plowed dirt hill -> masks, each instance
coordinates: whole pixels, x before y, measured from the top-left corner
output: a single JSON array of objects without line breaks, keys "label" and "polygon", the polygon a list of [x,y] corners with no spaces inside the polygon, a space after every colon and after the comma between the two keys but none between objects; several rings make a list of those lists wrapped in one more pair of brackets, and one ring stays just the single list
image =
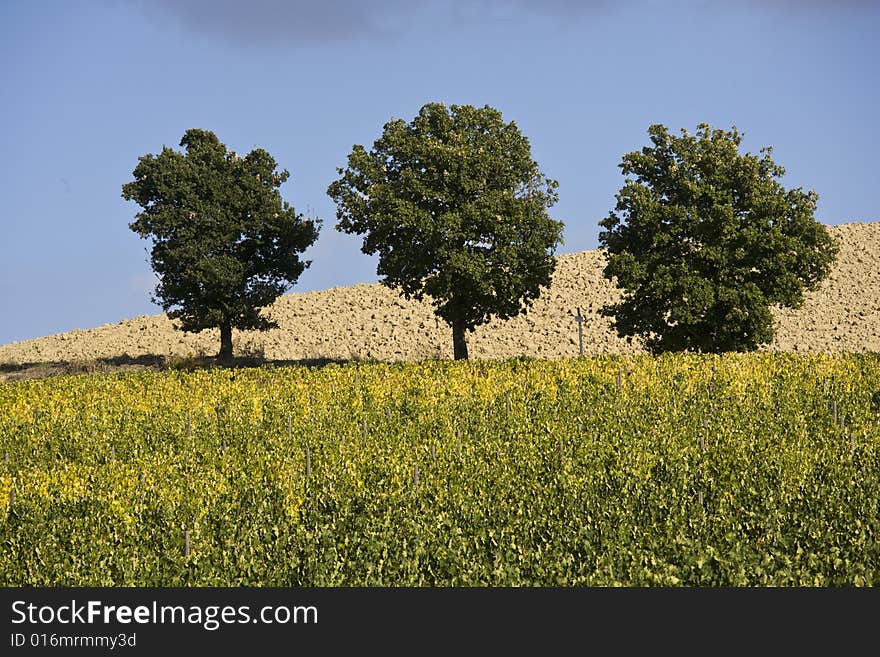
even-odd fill
[{"label": "plowed dirt hill", "polygon": [[[340,359],[410,360],[452,357],[451,330],[435,318],[430,304],[406,301],[395,292],[379,284],[360,284],[352,286],[283,296],[268,310],[280,328],[267,332],[234,332],[235,353],[282,361]],[[603,254],[595,250],[560,256],[552,284],[525,315],[506,321],[493,321],[468,335],[471,358],[503,358],[523,355],[554,358],[578,355],[577,327],[572,312],[579,306],[584,314],[584,350],[586,354],[639,352],[639,346],[617,337],[608,320],[598,314],[601,306],[618,298],[617,289],[602,276]],[[809,293],[805,304],[799,310],[775,310],[776,340],[765,349],[803,352],[880,351],[880,222],[858,222],[828,227],[841,246],[835,269],[816,292]],[[0,362],[9,371],[25,364],[118,359],[127,363],[150,357],[213,355],[220,345],[217,330],[192,335],[176,331],[166,315],[160,314],[0,346]]]}]

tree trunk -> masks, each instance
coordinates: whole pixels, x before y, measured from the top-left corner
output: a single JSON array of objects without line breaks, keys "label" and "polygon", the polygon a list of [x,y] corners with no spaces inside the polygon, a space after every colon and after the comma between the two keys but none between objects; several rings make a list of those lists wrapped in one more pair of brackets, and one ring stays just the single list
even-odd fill
[{"label": "tree trunk", "polygon": [[466,339],[466,333],[465,324],[460,321],[453,321],[452,325],[453,335],[454,359],[457,360],[468,360],[468,349]]},{"label": "tree trunk", "polygon": [[233,357],[232,334],[232,327],[228,323],[220,326],[221,347],[217,358],[223,363],[231,363]]}]

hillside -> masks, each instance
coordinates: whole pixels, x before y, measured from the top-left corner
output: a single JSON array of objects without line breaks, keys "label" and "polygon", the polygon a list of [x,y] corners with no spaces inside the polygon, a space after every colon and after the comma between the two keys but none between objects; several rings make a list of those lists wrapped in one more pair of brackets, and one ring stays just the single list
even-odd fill
[{"label": "hillside", "polygon": [[[363,284],[305,293],[291,293],[280,298],[270,309],[280,328],[264,333],[234,332],[235,354],[257,356],[273,360],[355,359],[406,360],[452,357],[451,331],[434,317],[429,303],[408,302],[380,284]],[[553,358],[578,355],[577,330],[572,313],[578,305],[584,313],[584,350],[587,354],[636,352],[641,349],[615,336],[609,321],[598,314],[599,307],[617,297],[617,290],[601,276],[603,257],[599,250],[561,255],[553,283],[526,315],[504,322],[490,322],[468,337],[472,358],[503,358],[524,355]],[[839,259],[831,275],[798,311],[776,311],[777,337],[767,349],[805,352],[880,351],[880,222],[856,222],[828,228],[841,244]],[[25,364],[115,359],[130,362],[152,356],[166,357],[215,354],[220,343],[217,330],[196,335],[177,332],[165,315],[159,314],[0,346],[0,362],[7,371]]]}]

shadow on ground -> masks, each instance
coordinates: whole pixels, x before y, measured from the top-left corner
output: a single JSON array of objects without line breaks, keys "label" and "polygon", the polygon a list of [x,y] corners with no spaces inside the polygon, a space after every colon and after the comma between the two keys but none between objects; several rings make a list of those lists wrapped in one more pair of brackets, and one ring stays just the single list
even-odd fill
[{"label": "shadow on ground", "polygon": [[4,382],[39,379],[55,376],[142,371],[166,371],[170,370],[187,371],[221,368],[254,368],[268,365],[283,366],[323,367],[329,364],[343,364],[351,361],[344,359],[321,358],[296,360],[273,360],[251,355],[235,357],[230,363],[222,363],[216,357],[206,356],[191,356],[187,357],[154,355],[145,355],[136,357],[127,356],[82,360],[19,363],[0,363],[0,382]]}]

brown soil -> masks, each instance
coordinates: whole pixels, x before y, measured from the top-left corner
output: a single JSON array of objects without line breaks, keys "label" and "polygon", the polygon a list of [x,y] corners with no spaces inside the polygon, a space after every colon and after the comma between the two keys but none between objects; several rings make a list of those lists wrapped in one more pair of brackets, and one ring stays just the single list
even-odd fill
[{"label": "brown soil", "polygon": [[[280,327],[268,332],[234,332],[236,355],[276,361],[366,360],[414,360],[452,357],[451,330],[434,316],[430,304],[406,301],[395,292],[379,284],[360,284],[306,293],[292,293],[279,298],[269,311]],[[572,315],[578,306],[584,314],[584,350],[586,354],[639,352],[640,347],[616,336],[607,319],[598,314],[601,306],[618,298],[617,289],[602,277],[603,255],[595,250],[560,256],[553,282],[526,314],[507,321],[492,321],[468,336],[471,358],[503,358],[521,355],[554,358],[578,355],[577,326]],[[836,267],[816,292],[808,293],[806,303],[799,310],[776,310],[776,340],[765,349],[803,352],[880,351],[880,222],[857,222],[828,228],[841,247]],[[215,354],[219,347],[219,332],[215,330],[189,335],[176,330],[165,315],[152,315],[0,346],[0,374],[12,379],[34,375],[33,368],[46,373],[151,367],[175,358],[202,357]]]}]

